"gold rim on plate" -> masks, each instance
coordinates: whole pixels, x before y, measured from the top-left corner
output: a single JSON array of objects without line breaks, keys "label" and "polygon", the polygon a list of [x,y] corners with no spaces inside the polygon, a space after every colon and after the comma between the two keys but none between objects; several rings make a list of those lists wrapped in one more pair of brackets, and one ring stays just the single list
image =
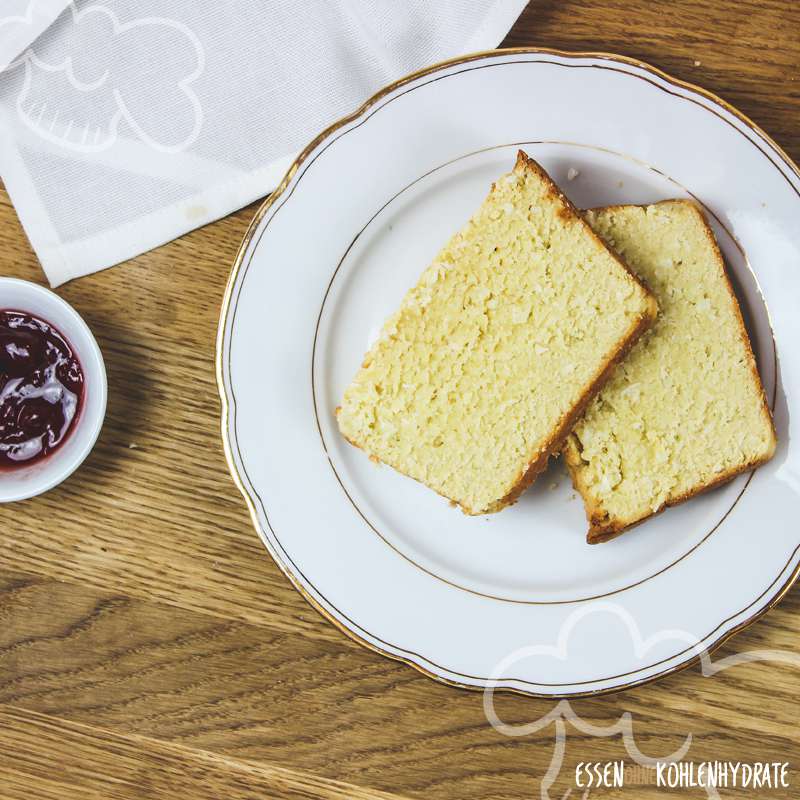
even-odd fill
[{"label": "gold rim on plate", "polygon": [[[596,59],[635,67],[677,87],[686,89],[709,100],[739,120],[771,146],[790,170],[800,177],[800,169],[780,146],[751,119],[717,95],[694,84],[678,79],[643,61],[612,53],[584,51],[575,52],[533,46],[483,51],[440,62],[410,74],[386,86],[363,103],[357,110],[333,123],[316,137],[300,152],[275,190],[264,200],[247,229],[233,264],[222,300],[216,344],[216,379],[221,402],[221,430],[224,453],[233,480],[244,499],[254,527],[278,566],[309,604],[347,636],[367,648],[383,656],[404,663],[440,683],[473,691],[493,690],[547,699],[583,697],[614,693],[645,685],[693,666],[764,615],[781,601],[800,575],[800,563],[796,566],[777,592],[764,607],[706,646],[696,656],[656,674],[624,684],[585,691],[557,693],[546,693],[510,686],[475,676],[461,676],[486,681],[486,687],[463,683],[432,671],[409,657],[385,650],[346,626],[316,599],[282,560],[274,555],[259,522],[258,512],[236,465],[229,436],[230,409],[223,375],[222,354],[233,292],[245,255],[264,216],[285,191],[300,167],[320,144],[339,129],[363,116],[381,100],[399,88],[418,79],[453,66],[505,55],[551,55],[572,59]],[[770,591],[799,549],[799,545],[771,585],[743,609],[725,620],[688,650],[695,648],[728,621],[756,603]],[[800,197],[800,193],[774,161],[757,143],[746,137],[769,159]],[[663,87],[640,75],[623,70],[615,70],[642,79],[666,91]],[[730,123],[704,104],[698,104]],[[697,103],[685,95],[676,95],[682,99]],[[590,681],[611,680],[619,675]],[[664,660],[670,660],[683,654],[678,653]],[[412,654],[425,661],[432,663],[421,655]],[[596,68],[615,69],[594,64]],[[511,679],[523,684],[523,679]]]},{"label": "gold rim on plate", "polygon": [[590,601],[612,596],[636,587],[664,573],[689,556],[717,531],[743,496],[756,471],[750,471],[742,489],[722,515],[703,537],[679,557],[651,574],[632,583],[598,594],[566,599],[546,601],[514,598],[478,591],[443,576],[419,563],[392,542],[387,534],[383,533],[353,498],[330,457],[321,422],[315,387],[316,352],[321,321],[330,291],[341,267],[355,243],[379,215],[405,192],[439,170],[479,154],[500,149],[518,149],[533,145],[559,144],[598,151],[628,160],[661,176],[691,197],[724,231],[741,256],[764,306],[771,335],[773,382],[770,409],[774,414],[778,387],[778,370],[777,347],[771,318],[760,285],[744,248],[720,218],[696,195],[672,177],[655,167],[629,155],[603,147],[559,140],[538,140],[534,141],[520,141],[494,145],[461,155],[431,169],[408,184],[391,197],[370,219],[351,241],[335,268],[324,294],[315,330],[311,361],[311,389],[315,419],[323,450],[332,471],[346,498],[364,522],[384,543],[401,557],[426,574],[450,586],[486,599],[520,605],[564,605]]}]

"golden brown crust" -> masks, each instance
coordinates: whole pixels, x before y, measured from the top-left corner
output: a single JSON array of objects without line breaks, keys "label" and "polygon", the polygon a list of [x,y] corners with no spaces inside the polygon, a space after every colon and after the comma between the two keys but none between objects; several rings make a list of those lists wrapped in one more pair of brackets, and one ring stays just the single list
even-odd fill
[{"label": "golden brown crust", "polygon": [[607,359],[580,397],[577,404],[564,416],[549,440],[539,448],[508,494],[491,507],[490,512],[496,512],[515,502],[524,491],[546,467],[550,457],[557,454],[562,448],[568,435],[592,399],[598,394],[609,378],[614,368],[627,354],[632,346],[654,321],[657,315],[658,307],[654,296],[641,280],[585,221],[581,213],[569,200],[538,163],[519,150],[515,170],[522,168],[535,172],[545,185],[549,194],[561,202],[561,207],[558,213],[565,221],[573,220],[584,226],[588,232],[624,269],[643,290],[650,301],[646,312],[635,321],[621,342],[618,350]]},{"label": "golden brown crust", "polygon": [[[611,519],[607,511],[593,501],[587,486],[582,482],[580,469],[582,462],[578,437],[574,434],[568,435],[562,451],[575,489],[583,498],[589,525],[586,542],[595,544],[608,541],[667,509],[730,481],[739,475],[757,468],[771,459],[775,450],[777,439],[773,421],[741,312],[726,266],[713,233],[700,209],[692,201],[676,199],[662,201],[653,205],[662,205],[680,203],[689,207],[697,214],[711,245],[735,311],[741,340],[744,346],[749,366],[760,392],[763,411],[772,431],[772,447],[767,455],[722,473],[711,481],[696,486],[684,493],[667,499],[658,509],[633,520]],[[625,204],[589,210],[598,212],[626,208]]]},{"label": "golden brown crust", "polygon": [[726,288],[731,299],[738,325],[739,336],[744,347],[748,364],[756,384],[760,390],[763,413],[772,429],[773,439],[773,454],[777,439],[777,433],[753,352],[751,342],[745,326],[740,306],[733,287],[727,267],[713,232],[704,214],[696,202],[686,199],[666,199],[665,200],[650,204],[618,204],[605,207],[597,207],[583,211],[605,212],[623,209],[632,205],[641,208],[646,208],[653,206],[680,204],[690,208],[696,215],[702,226],[714,254]]},{"label": "golden brown crust", "polygon": [[714,235],[704,215],[695,204],[690,203],[702,224],[705,232],[714,252],[736,315],[740,339],[743,345],[750,370],[756,385],[760,392],[761,398],[762,412],[771,429],[772,435],[772,448],[770,454],[765,460],[771,459],[777,445],[777,435],[773,419],[766,396],[748,334],[737,298],[725,263]]},{"label": "golden brown crust", "polygon": [[[565,221],[574,221],[583,226],[588,233],[622,266],[625,271],[644,292],[648,300],[648,306],[644,313],[635,319],[623,338],[617,351],[608,357],[589,384],[584,390],[575,406],[566,413],[549,439],[543,444],[538,444],[535,452],[531,454],[527,467],[523,469],[509,492],[487,509],[476,510],[457,503],[465,514],[474,516],[497,512],[514,503],[524,491],[546,467],[550,457],[559,453],[569,433],[590,402],[606,383],[618,362],[622,360],[636,341],[655,321],[658,311],[657,301],[645,284],[584,220],[582,214],[561,191],[541,166],[519,149],[514,170],[528,169],[536,173],[546,187],[547,194],[557,199],[562,204],[559,213]],[[410,477],[395,465],[375,458],[378,463],[386,463],[400,473]],[[355,447],[362,448],[346,436],[346,440]],[[440,492],[436,492],[447,499],[456,502]]]},{"label": "golden brown crust", "polygon": [[596,544],[608,541],[635,527],[670,507],[680,504],[698,495],[718,487],[749,471],[756,469],[771,459],[772,455],[769,455],[723,473],[711,481],[697,486],[688,491],[666,501],[658,509],[630,522],[610,521],[607,515],[599,511],[595,520],[589,514],[589,505],[587,500],[587,515],[590,521],[590,528],[587,534],[587,543]]},{"label": "golden brown crust", "polygon": [[649,301],[647,311],[636,319],[622,340],[618,350],[608,358],[581,395],[576,405],[564,415],[551,437],[539,447],[507,495],[495,503],[490,509],[478,512],[462,509],[468,514],[494,513],[514,503],[546,467],[550,457],[559,453],[567,437],[577,421],[583,414],[590,401],[597,395],[609,378],[614,368],[625,356],[636,341],[652,324],[657,316],[658,308],[655,298],[643,282],[585,221],[581,213],[563,193],[541,166],[520,148],[514,170],[527,169],[535,172],[546,187],[547,194],[557,199],[562,204],[557,214],[565,221],[574,221],[582,225],[595,241],[608,251],[645,293]]},{"label": "golden brown crust", "polygon": [[550,457],[559,453],[574,426],[583,414],[591,401],[599,392],[610,377],[617,364],[624,359],[630,349],[644,332],[650,327],[656,318],[657,309],[654,302],[646,313],[638,318],[629,330],[619,350],[607,360],[595,377],[582,394],[577,404],[565,415],[549,440],[543,445],[538,454],[524,471],[509,493],[490,510],[498,511],[516,501],[525,489],[531,485],[539,473],[544,470]]},{"label": "golden brown crust", "polygon": [[524,167],[536,173],[548,188],[547,193],[562,202],[562,208],[557,212],[559,217],[566,221],[573,220],[584,226],[586,232],[610,254],[652,301],[657,311],[657,301],[647,285],[642,280],[627,264],[612,247],[605,242],[584,219],[584,213],[576,207],[554,182],[543,168],[520,149],[518,153],[515,168]]}]

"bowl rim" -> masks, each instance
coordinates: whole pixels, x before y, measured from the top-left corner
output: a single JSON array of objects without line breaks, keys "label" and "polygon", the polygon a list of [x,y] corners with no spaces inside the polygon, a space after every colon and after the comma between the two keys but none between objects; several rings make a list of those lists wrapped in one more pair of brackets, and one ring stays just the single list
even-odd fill
[{"label": "bowl rim", "polygon": [[[80,348],[80,358],[84,373],[92,372],[92,391],[95,396],[91,411],[88,404],[84,404],[81,414],[70,436],[75,435],[80,427],[90,428],[83,445],[73,456],[66,460],[57,458],[58,451],[41,463],[43,468],[36,477],[27,482],[24,489],[4,489],[4,482],[0,472],[0,504],[21,501],[43,494],[59,485],[76,471],[94,448],[106,417],[108,388],[106,367],[101,349],[89,326],[77,310],[57,293],[39,284],[23,279],[12,277],[0,277],[0,288],[13,286],[33,296],[40,296],[52,303],[58,310],[56,314],[46,320],[63,333],[63,320],[69,320],[79,332],[77,342],[74,333],[68,337],[69,344],[76,349]],[[7,306],[14,311],[18,303]],[[5,310],[4,304],[0,301],[0,310]]]}]

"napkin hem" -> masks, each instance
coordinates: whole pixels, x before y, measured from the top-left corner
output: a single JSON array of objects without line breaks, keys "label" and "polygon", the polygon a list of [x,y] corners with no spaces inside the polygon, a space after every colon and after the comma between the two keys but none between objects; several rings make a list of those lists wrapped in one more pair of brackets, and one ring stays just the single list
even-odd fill
[{"label": "napkin hem", "polygon": [[194,230],[218,220],[267,195],[280,181],[294,160],[294,155],[285,156],[253,172],[237,176],[232,180],[214,184],[176,203],[163,207],[123,225],[84,238],[66,242],[60,241],[13,142],[7,142],[0,156],[0,174],[23,227],[50,284],[54,288],[68,281],[117,265],[170,242]]},{"label": "napkin hem", "polygon": [[464,45],[461,52],[465,53],[498,47],[505,38],[514,24],[528,5],[531,0],[497,0],[489,9],[481,25]]},{"label": "napkin hem", "polygon": [[[177,239],[194,230],[224,217],[265,196],[277,185],[291,165],[295,156],[284,156],[250,173],[238,173],[231,179],[214,183],[176,203],[162,207],[122,225],[79,239],[67,242],[62,241],[32,180],[13,136],[0,128],[0,140],[5,140],[0,156],[0,173],[21,223],[51,285],[55,287],[75,278],[84,276],[121,263]],[[488,8],[483,20],[457,52],[465,53],[493,48],[502,41],[527,4],[527,0],[498,0]]]}]

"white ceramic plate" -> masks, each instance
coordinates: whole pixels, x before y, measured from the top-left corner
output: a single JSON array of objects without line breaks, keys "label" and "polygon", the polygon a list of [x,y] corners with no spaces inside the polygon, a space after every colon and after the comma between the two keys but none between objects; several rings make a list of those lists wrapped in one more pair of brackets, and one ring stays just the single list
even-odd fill
[{"label": "white ceramic plate", "polygon": [[[313,141],[254,220],[231,276],[220,325],[218,367],[223,404],[223,435],[232,471],[249,505],[258,531],[272,556],[305,596],[344,631],[374,650],[405,661],[442,681],[480,689],[489,683],[531,694],[571,696],[630,687],[683,667],[777,602],[795,579],[800,561],[798,430],[791,430],[787,397],[800,397],[800,316],[800,176],[785,154],[747,119],[719,100],[645,65],[615,56],[515,50],[476,55],[434,67],[395,83]],[[519,146],[542,164],[578,206],[651,202],[688,194],[704,205],[733,274],[776,421],[780,445],[772,463],[717,490],[672,509],[608,544],[588,546],[584,511],[559,463],[554,465],[515,506],[491,517],[466,517],[421,485],[373,463],[338,436],[333,412],[378,328],[440,247],[480,203],[493,179],[512,167]]]}]

